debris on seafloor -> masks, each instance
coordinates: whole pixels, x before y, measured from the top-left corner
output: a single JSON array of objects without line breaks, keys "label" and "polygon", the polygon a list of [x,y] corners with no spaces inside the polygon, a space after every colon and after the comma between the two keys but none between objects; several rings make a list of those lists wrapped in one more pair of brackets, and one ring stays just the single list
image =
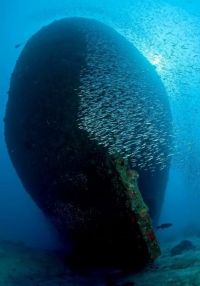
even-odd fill
[{"label": "debris on seafloor", "polygon": [[179,255],[187,251],[194,250],[196,249],[195,245],[189,240],[182,240],[182,241],[172,248],[170,252],[172,257],[173,256]]}]

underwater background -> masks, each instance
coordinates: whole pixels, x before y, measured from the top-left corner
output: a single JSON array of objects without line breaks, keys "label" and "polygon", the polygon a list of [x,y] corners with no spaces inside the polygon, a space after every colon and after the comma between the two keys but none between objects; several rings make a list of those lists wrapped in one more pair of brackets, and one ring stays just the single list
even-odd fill
[{"label": "underwater background", "polygon": [[[17,59],[28,39],[44,26],[56,20],[66,17],[84,17],[98,20],[113,28],[135,46],[155,68],[166,90],[172,114],[173,132],[173,146],[169,176],[161,213],[158,224],[169,223],[173,225],[168,228],[156,230],[163,254],[155,267],[150,268],[132,277],[125,278],[124,282],[116,282],[112,285],[125,285],[124,283],[136,283],[127,285],[200,285],[200,276],[198,268],[200,264],[200,226],[199,222],[200,212],[199,206],[200,202],[199,181],[200,169],[200,143],[199,139],[200,129],[199,119],[200,105],[199,91],[200,85],[200,6],[197,1],[185,1],[117,0],[43,1],[9,1],[2,0],[0,6],[0,16],[1,20],[0,31],[1,35],[0,72],[0,92],[1,96],[0,113],[1,120],[0,129],[0,146],[1,150],[0,171],[0,239],[0,262],[7,266],[1,268],[0,285],[111,285],[106,282],[102,281],[103,274],[94,273],[92,279],[66,273],[64,267],[57,262],[58,268],[57,273],[48,280],[47,273],[52,270],[54,263],[43,250],[62,250],[70,247],[63,244],[62,240],[57,232],[24,189],[9,158],[4,136],[4,119],[11,75]],[[39,266],[27,275],[24,270],[13,270],[13,263],[16,269],[17,259],[19,255],[31,265],[32,261]],[[169,251],[183,240],[188,240],[189,250],[179,256],[175,256]],[[39,282],[34,279],[41,270],[43,264],[49,270],[41,277]],[[31,259],[34,254],[32,248],[41,250],[42,259],[36,258]],[[5,256],[6,250],[10,254]],[[27,251],[26,246],[32,249]],[[30,259],[26,258],[30,254]],[[70,276],[70,281],[66,279]],[[23,242],[25,246],[19,243]]]}]

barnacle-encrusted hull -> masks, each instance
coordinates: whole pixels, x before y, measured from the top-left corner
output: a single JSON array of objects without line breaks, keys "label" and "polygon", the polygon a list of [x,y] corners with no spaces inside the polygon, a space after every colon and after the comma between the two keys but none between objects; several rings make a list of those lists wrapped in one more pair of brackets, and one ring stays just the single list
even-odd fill
[{"label": "barnacle-encrusted hull", "polygon": [[[159,214],[168,175],[171,126],[170,110],[164,88],[154,69],[138,51],[114,30],[94,20],[79,18],[72,18],[57,21],[43,28],[28,41],[19,58],[12,76],[5,119],[5,135],[10,157],[25,188],[58,229],[64,238],[70,239],[78,253],[94,259],[113,262],[124,265],[142,266],[150,259],[146,243],[141,233],[132,208],[132,198],[128,192],[130,188],[123,184],[123,179],[118,171],[117,166],[120,161],[126,177],[130,176],[132,167],[140,173],[139,185],[144,199],[154,220]],[[154,136],[161,137],[160,141],[154,141]],[[149,155],[148,146],[154,146]],[[155,155],[151,161],[152,152]]]}]

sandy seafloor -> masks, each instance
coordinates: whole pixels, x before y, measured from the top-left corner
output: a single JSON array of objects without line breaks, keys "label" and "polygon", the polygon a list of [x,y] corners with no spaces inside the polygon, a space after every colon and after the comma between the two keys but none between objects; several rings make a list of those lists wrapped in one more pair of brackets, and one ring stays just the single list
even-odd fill
[{"label": "sandy seafloor", "polygon": [[187,251],[180,255],[175,256],[171,256],[170,251],[174,246],[178,244],[181,240],[162,243],[162,255],[156,260],[154,264],[150,265],[142,271],[136,274],[129,273],[120,275],[118,270],[99,269],[87,270],[80,272],[71,269],[65,264],[63,259],[55,252],[34,249],[26,246],[22,243],[18,242],[4,241],[0,241],[0,286],[13,286],[17,285],[24,286],[62,286],[67,285],[100,286],[129,286],[133,285],[144,286],[163,286],[167,285],[196,286],[200,286],[200,237],[192,237],[188,239],[196,246],[195,250]]}]

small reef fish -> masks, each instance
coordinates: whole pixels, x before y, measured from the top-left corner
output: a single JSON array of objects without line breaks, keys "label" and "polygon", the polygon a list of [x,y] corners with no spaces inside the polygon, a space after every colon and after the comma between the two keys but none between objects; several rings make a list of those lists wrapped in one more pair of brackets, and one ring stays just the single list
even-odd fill
[{"label": "small reef fish", "polygon": [[174,224],[170,223],[164,223],[162,224],[158,226],[157,225],[157,230],[160,229],[165,229],[170,227]]}]

